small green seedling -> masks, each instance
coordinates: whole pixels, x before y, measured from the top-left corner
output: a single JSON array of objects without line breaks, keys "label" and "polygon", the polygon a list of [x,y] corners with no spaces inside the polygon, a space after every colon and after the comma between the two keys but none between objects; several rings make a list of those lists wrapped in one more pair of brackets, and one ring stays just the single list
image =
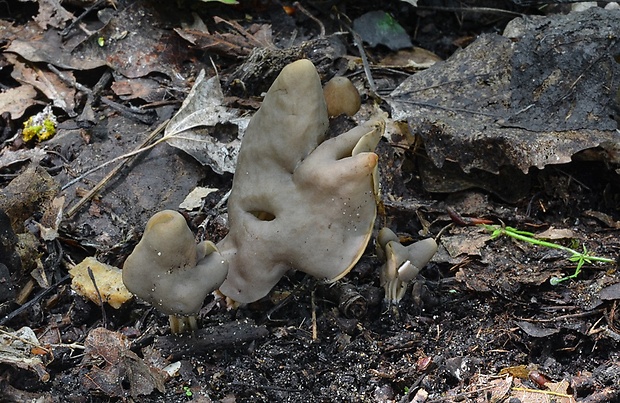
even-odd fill
[{"label": "small green seedling", "polygon": [[225,4],[234,5],[238,4],[238,1],[236,0],[202,0],[200,1],[207,2],[217,1]]},{"label": "small green seedling", "polygon": [[580,273],[583,265],[586,263],[592,264],[594,262],[615,263],[614,259],[590,255],[584,244],[583,248],[583,252],[561,245],[551,242],[535,238],[535,234],[530,232],[518,230],[512,227],[496,225],[481,224],[481,226],[491,233],[491,239],[495,239],[503,235],[511,237],[515,239],[535,245],[561,250],[570,254],[568,260],[577,264],[575,272],[571,275],[559,278],[554,276],[550,280],[551,285],[557,285],[562,282],[567,280],[576,278]]}]

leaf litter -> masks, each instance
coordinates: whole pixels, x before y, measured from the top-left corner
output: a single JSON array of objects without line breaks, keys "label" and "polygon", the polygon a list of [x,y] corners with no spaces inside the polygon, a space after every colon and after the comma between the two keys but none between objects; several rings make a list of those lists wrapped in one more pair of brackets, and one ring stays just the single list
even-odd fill
[{"label": "leaf litter", "polygon": [[[247,112],[230,106],[225,96],[241,80],[252,95],[288,58],[308,54],[321,59],[323,74],[360,73],[360,62],[335,47],[333,38],[312,40],[278,53],[270,45],[288,30],[266,24],[226,18],[231,8],[210,8],[198,12],[210,26],[182,28],[175,13],[166,14],[142,1],[115,9],[104,5],[97,17],[71,27],[63,39],[57,34],[71,19],[55,1],[39,1],[39,20],[9,30],[22,33],[5,49],[22,80],[38,84],[39,96],[23,83],[0,94],[14,120],[33,116],[26,110],[44,97],[61,117],[57,136],[28,150],[14,140],[3,144],[0,166],[13,177],[3,177],[1,202],[13,201],[17,192],[27,196],[11,221],[20,239],[35,239],[36,265],[12,270],[10,282],[20,290],[25,316],[14,310],[0,323],[34,328],[33,353],[43,356],[40,366],[22,366],[36,378],[50,371],[52,397],[95,394],[95,399],[137,399],[147,401],[185,401],[188,397],[245,401],[289,401],[303,396],[307,400],[399,401],[414,396],[419,402],[443,396],[450,401],[468,396],[482,401],[486,389],[496,398],[540,399],[606,396],[609,400],[620,393],[613,385],[620,375],[613,346],[618,342],[617,277],[614,269],[589,264],[579,279],[564,286],[550,287],[549,278],[574,271],[559,254],[506,239],[492,240],[477,227],[452,227],[446,206],[469,218],[484,217],[569,245],[576,237],[598,255],[617,256],[617,210],[612,145],[617,142],[612,110],[601,99],[612,99],[617,77],[606,73],[618,69],[604,57],[616,55],[617,30],[607,35],[611,48],[600,50],[606,26],[586,25],[583,35],[571,30],[576,21],[611,18],[600,11],[527,20],[514,41],[488,34],[444,62],[410,76],[387,100],[403,134],[424,139],[423,149],[410,142],[380,144],[386,213],[382,218],[405,238],[423,232],[442,235],[445,250],[415,283],[397,313],[387,311],[378,303],[374,255],[368,252],[348,277],[348,287],[364,298],[366,316],[348,318],[326,288],[290,274],[267,300],[231,314],[210,300],[200,314],[204,325],[230,344],[210,344],[210,335],[173,356],[179,368],[175,379],[165,378],[162,371],[171,362],[161,356],[161,349],[175,350],[176,340],[151,341],[163,333],[162,320],[138,302],[125,303],[117,312],[104,309],[67,290],[63,257],[94,256],[119,267],[149,215],[162,208],[177,208],[192,189],[206,187],[219,190],[189,203],[191,223],[212,238],[224,236],[225,216],[216,209],[228,187]],[[159,124],[171,118],[163,138],[174,148],[159,146],[142,152],[133,164],[115,172],[72,219],[56,224],[58,184],[67,184],[76,176],[135,148],[154,130],[134,118],[135,105],[154,109]],[[71,119],[71,110],[80,113],[83,103],[71,103],[76,87],[55,78],[49,62],[77,82],[96,82],[103,68],[112,70],[112,89],[128,108],[122,116],[93,96],[87,101],[93,125],[86,131]],[[526,379],[494,378],[505,362],[535,364],[556,382],[540,385]],[[199,47],[222,55],[232,48],[233,62],[216,59],[222,79],[199,74],[192,91],[184,80],[212,62],[196,61]],[[63,190],[68,207],[106,174],[96,171]],[[572,35],[589,50],[576,70],[555,72],[553,65],[569,65],[576,49],[571,43],[557,42]],[[576,153],[603,145],[609,154],[565,164],[554,170],[557,162],[570,161]],[[294,22],[310,31],[318,28],[299,13],[286,16],[280,12],[278,23]],[[47,215],[44,233],[26,231],[24,221]],[[459,174],[444,169],[451,164],[467,172],[458,185],[443,185]],[[374,78],[394,80],[393,71],[373,65]],[[14,380],[2,391],[17,396],[25,386]],[[567,48],[565,53],[540,63],[541,53]],[[251,35],[269,38],[248,54]],[[430,24],[441,24],[435,11],[419,17]],[[393,8],[390,13],[410,33],[412,28]],[[39,284],[42,294],[28,294],[26,284]],[[508,69],[517,65],[547,68],[543,71]],[[318,340],[309,337],[315,311]],[[438,184],[425,192],[421,177]],[[461,69],[457,87],[450,83],[455,69]],[[83,358],[73,355],[78,347],[88,347]],[[188,69],[178,61],[192,59],[196,66]],[[36,198],[29,189],[43,189],[43,197]],[[237,324],[232,316],[249,319],[249,324]],[[13,358],[26,362],[27,356],[15,353]],[[513,80],[530,85],[509,87]],[[16,305],[1,305],[3,314]],[[168,25],[155,24],[168,15]],[[179,98],[186,99],[175,116]],[[336,20],[324,19],[328,30]],[[179,45],[189,40],[196,48]],[[497,91],[484,97],[489,86]],[[477,56],[494,54],[490,61]]]}]

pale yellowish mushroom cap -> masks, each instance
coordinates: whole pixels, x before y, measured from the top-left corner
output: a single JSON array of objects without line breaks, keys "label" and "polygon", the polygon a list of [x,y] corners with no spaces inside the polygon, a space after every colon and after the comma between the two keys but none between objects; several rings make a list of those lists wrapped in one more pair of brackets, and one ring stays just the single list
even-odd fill
[{"label": "pale yellowish mushroom cap", "polygon": [[382,122],[367,123],[332,139],[324,141],[328,123],[327,109],[319,77],[313,64],[307,60],[300,60],[284,68],[267,93],[262,106],[252,119],[244,135],[228,205],[230,232],[217,246],[229,265],[228,276],[220,288],[222,293],[233,300],[244,303],[255,301],[267,294],[288,269],[297,269],[318,278],[333,281],[345,275],[359,259],[369,240],[376,215],[377,189],[377,156],[373,151],[380,138],[383,128]]},{"label": "pale yellowish mushroom cap", "polygon": [[148,222],[142,238],[123,265],[122,278],[125,285],[132,293],[150,303],[163,313],[170,315],[193,315],[199,311],[207,294],[218,288],[226,276],[227,264],[211,242],[203,242],[197,245],[193,235],[182,215],[176,211],[165,210],[155,214]]},{"label": "pale yellowish mushroom cap", "polygon": [[348,78],[340,76],[336,76],[326,83],[323,90],[327,106],[327,112],[330,117],[337,116],[344,114],[348,116],[353,116],[358,112],[361,106],[361,99],[358,90]]}]

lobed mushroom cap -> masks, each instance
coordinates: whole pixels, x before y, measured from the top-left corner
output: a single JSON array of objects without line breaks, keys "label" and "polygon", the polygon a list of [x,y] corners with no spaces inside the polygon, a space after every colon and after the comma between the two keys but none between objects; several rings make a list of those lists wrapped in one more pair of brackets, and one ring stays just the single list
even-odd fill
[{"label": "lobed mushroom cap", "polygon": [[227,265],[213,244],[209,242],[195,243],[194,236],[182,215],[176,211],[165,210],[155,214],[148,222],[142,238],[124,264],[122,274],[123,284],[134,294],[152,304],[165,314],[172,315],[189,315],[198,313],[207,294],[218,288],[226,276]]},{"label": "lobed mushroom cap", "polygon": [[372,151],[380,139],[383,128],[382,122],[374,122],[359,126],[335,138],[324,141],[328,123],[327,109],[319,77],[313,64],[307,60],[300,60],[285,67],[266,94],[263,104],[252,119],[244,135],[228,205],[230,232],[217,246],[229,264],[228,276],[220,288],[222,293],[233,300],[244,303],[255,301],[266,295],[287,270],[294,268],[318,278],[333,281],[345,275],[359,259],[368,242],[376,215],[377,193],[377,155]]},{"label": "lobed mushroom cap", "polygon": [[421,270],[431,259],[436,252],[438,247],[436,241],[431,238],[424,239],[407,246],[404,246],[399,242],[396,234],[387,228],[383,228],[379,233],[377,239],[378,255],[384,258],[385,262],[381,269],[381,285],[384,286],[386,292],[385,299],[394,302],[398,302],[404,295],[408,282],[416,278]]}]

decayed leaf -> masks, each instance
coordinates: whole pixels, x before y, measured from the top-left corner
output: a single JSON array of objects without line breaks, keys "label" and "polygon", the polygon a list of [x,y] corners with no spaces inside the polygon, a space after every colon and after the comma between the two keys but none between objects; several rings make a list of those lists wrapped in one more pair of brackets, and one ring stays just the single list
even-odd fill
[{"label": "decayed leaf", "polygon": [[476,232],[471,230],[455,235],[451,235],[442,237],[441,242],[452,258],[457,257],[464,254],[470,256],[480,256],[481,252],[480,250],[489,239],[491,238],[489,234]]},{"label": "decayed leaf", "polygon": [[441,58],[434,53],[425,49],[418,47],[412,47],[414,48],[399,50],[398,52],[389,54],[379,62],[380,65],[388,68],[396,68],[417,70],[429,68],[429,67],[442,60]]},{"label": "decayed leaf", "polygon": [[59,0],[38,0],[39,9],[39,13],[34,19],[44,31],[49,26],[56,28],[63,28],[66,21],[72,20],[74,16],[61,5]]},{"label": "decayed leaf", "polygon": [[25,84],[18,87],[9,89],[0,93],[0,110],[5,111],[10,113],[12,119],[17,119],[23,116],[26,109],[34,104],[34,100],[37,94],[37,93],[33,86]]},{"label": "decayed leaf", "polygon": [[560,329],[558,328],[546,328],[537,324],[532,323],[525,321],[515,321],[516,324],[527,334],[532,337],[547,337],[559,333]]},{"label": "decayed leaf", "polygon": [[[115,267],[99,262],[95,257],[87,257],[82,262],[71,269],[70,272],[72,279],[71,288],[80,295],[85,297],[97,304],[107,303],[114,308],[118,309],[133,296],[127,289],[122,281],[122,271]],[[90,269],[96,284],[97,289],[87,270]]]},{"label": "decayed leaf", "polygon": [[[28,66],[22,62],[14,55],[6,53],[5,57],[13,64],[14,68],[11,75],[14,79],[24,84],[29,84],[41,91],[48,99],[52,101],[54,106],[62,109],[71,116],[76,116],[74,109],[75,105],[74,101],[75,93],[75,89],[67,86],[64,82],[62,82],[56,74],[34,67]],[[72,73],[65,72],[66,75],[72,77]]]},{"label": "decayed leaf", "polygon": [[524,387],[522,383],[518,380],[515,380],[515,385],[510,396],[517,398],[522,402],[537,403],[550,403],[554,402],[561,403],[575,403],[576,401],[573,395],[568,393],[569,382],[563,380],[557,383],[548,382],[544,384],[550,390],[540,390]]},{"label": "decayed leaf", "polygon": [[535,238],[542,239],[552,240],[565,239],[571,239],[578,238],[577,234],[572,230],[567,228],[561,229],[555,228],[550,226],[548,229],[540,233],[535,234]]},{"label": "decayed leaf", "polygon": [[6,149],[0,155],[0,168],[4,168],[16,163],[22,162],[30,160],[35,161],[39,161],[47,155],[46,151],[41,148],[33,148],[31,149],[21,149],[13,151]]},{"label": "decayed leaf", "polygon": [[161,393],[165,392],[164,378],[160,371],[150,366],[142,359],[129,349],[129,344],[125,336],[116,332],[109,331],[103,328],[96,328],[91,331],[85,341],[85,354],[81,365],[90,368],[90,372],[81,379],[83,386],[91,390],[97,390],[111,397],[131,397],[135,399],[142,395],[147,395],[157,390]]},{"label": "decayed leaf", "polygon": [[117,80],[112,84],[111,88],[122,100],[129,100],[139,98],[149,102],[159,101],[165,98],[166,90],[158,81],[148,78],[136,78],[129,80]]},{"label": "decayed leaf", "polygon": [[30,29],[11,42],[6,51],[16,53],[28,61],[50,63],[60,68],[67,69],[86,70],[108,65],[116,72],[130,78],[142,77],[154,72],[165,74],[174,82],[183,81],[181,61],[186,60],[189,49],[185,46],[178,46],[180,41],[177,35],[163,28],[158,23],[162,17],[158,13],[155,6],[145,1],[138,7],[125,7],[120,9],[98,30],[87,35],[77,27],[70,39],[66,40],[54,30],[47,30],[41,36],[40,29]]},{"label": "decayed leaf", "polygon": [[495,35],[483,35],[464,50],[456,53],[450,58],[408,78],[389,97],[394,119],[406,121],[423,137],[428,155],[436,166],[442,167],[445,161],[456,161],[467,173],[476,168],[496,174],[504,166],[517,167],[526,174],[531,166],[542,168],[547,165],[570,162],[575,153],[585,149],[617,143],[620,136],[614,119],[613,102],[620,75],[620,66],[612,57],[620,50],[620,11],[594,8],[585,12],[551,16],[537,20],[527,28],[523,37],[515,40]]},{"label": "decayed leaf", "polygon": [[[171,120],[164,131],[169,144],[186,152],[202,164],[210,166],[217,173],[229,172],[233,173],[235,169],[237,156],[241,142],[241,133],[247,125],[247,119],[238,118],[238,112],[223,105],[223,93],[217,76],[206,80],[204,69],[199,75],[194,86],[178,112]],[[236,125],[234,129],[222,126],[229,123]],[[223,134],[227,129],[229,134]]]},{"label": "decayed leaf", "polygon": [[234,21],[228,21],[216,16],[214,19],[214,23],[225,25],[232,29],[232,32],[215,32],[211,33],[199,16],[194,15],[194,21],[192,25],[175,30],[179,36],[196,46],[230,57],[245,57],[255,48],[273,48],[271,24],[252,24],[247,29],[242,27],[240,24]]},{"label": "decayed leaf", "polygon": [[47,382],[50,378],[43,361],[45,354],[35,354],[39,351],[45,353],[49,353],[47,349],[42,348],[33,330],[28,327],[23,327],[15,332],[10,332],[0,331],[0,363],[7,364],[20,368],[29,370],[35,372],[42,382]]}]

